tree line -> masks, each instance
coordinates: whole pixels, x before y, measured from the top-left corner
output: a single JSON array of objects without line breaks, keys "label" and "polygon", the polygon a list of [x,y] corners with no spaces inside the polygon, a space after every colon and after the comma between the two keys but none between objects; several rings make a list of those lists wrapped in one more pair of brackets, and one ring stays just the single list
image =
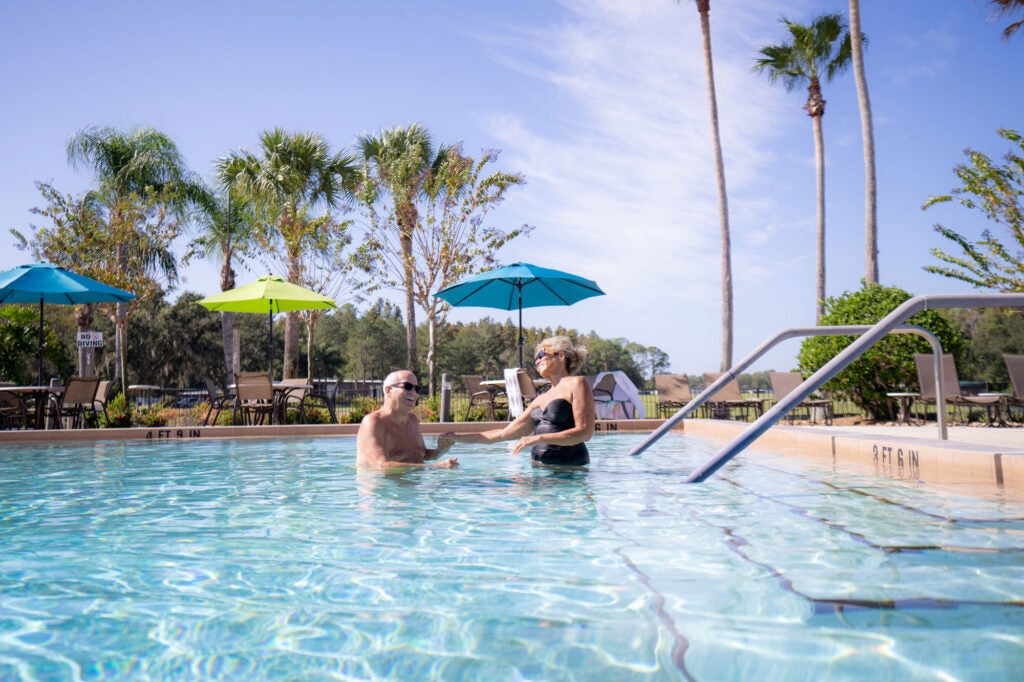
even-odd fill
[{"label": "tree line", "polygon": [[[37,183],[45,204],[32,212],[45,220],[24,233],[12,228],[17,244],[37,257],[137,294],[134,302],[98,308],[114,323],[114,379],[126,386],[129,350],[125,334],[129,318],[177,288],[179,268],[194,258],[206,258],[220,265],[222,291],[236,287],[236,265],[247,262],[284,275],[288,281],[340,301],[357,303],[382,288],[404,291],[405,359],[393,366],[416,370],[424,362],[431,386],[435,378],[436,329],[444,323],[447,307],[432,294],[465,276],[496,265],[498,250],[511,240],[532,230],[528,224],[506,229],[489,217],[509,189],[525,183],[521,174],[492,169],[499,154],[488,149],[475,158],[463,152],[460,144],[436,144],[426,129],[416,123],[358,137],[351,149],[334,150],[322,134],[271,129],[262,133],[258,151],[231,150],[214,163],[214,182],[208,184],[187,166],[171,137],[151,128],[86,127],[73,135],[66,148],[71,165],[85,167],[93,174],[94,186],[80,196],[66,195],[47,183]],[[285,313],[282,377],[308,376],[313,360],[315,327],[324,319],[325,311]],[[220,314],[223,371],[233,368],[235,315]],[[420,357],[416,307],[425,311],[428,326],[427,353]],[[94,306],[85,304],[78,309],[78,331],[91,330],[96,324]],[[299,367],[300,327],[306,328],[306,367]],[[91,349],[80,350],[77,367],[93,369]],[[192,235],[179,259],[180,242],[188,232]]]},{"label": "tree line", "polygon": [[[126,346],[127,383],[157,385],[169,388],[200,388],[207,376],[222,387],[232,381],[223,363],[220,315],[197,305],[201,295],[186,291],[173,303],[151,298],[129,319],[129,337],[139,340]],[[401,308],[381,298],[362,311],[348,303],[322,316],[312,349],[302,348],[312,359],[313,377],[355,380],[379,380],[406,362],[407,334]],[[502,322],[488,318],[468,323],[443,324],[437,331],[437,367],[457,380],[466,373],[501,379],[504,369],[518,364],[518,327],[510,318]],[[589,349],[585,373],[622,369],[639,388],[653,383],[653,374],[668,372],[669,356],[659,349],[620,338],[605,339],[592,332],[584,333],[574,329],[525,327],[523,331],[527,348],[552,335],[566,335]],[[29,382],[34,374],[38,319],[31,307],[0,306],[0,377],[20,383]],[[47,363],[62,380],[75,373],[75,310],[57,305],[45,322]],[[269,328],[265,315],[236,314],[233,326],[239,337],[241,371],[266,371]],[[111,377],[116,366],[116,350],[108,345],[94,350],[98,376]],[[273,325],[275,375],[282,371],[286,329],[282,320]],[[109,339],[115,324],[110,318],[98,317],[95,325]],[[428,336],[428,325],[421,322],[415,333],[421,342]]]}]

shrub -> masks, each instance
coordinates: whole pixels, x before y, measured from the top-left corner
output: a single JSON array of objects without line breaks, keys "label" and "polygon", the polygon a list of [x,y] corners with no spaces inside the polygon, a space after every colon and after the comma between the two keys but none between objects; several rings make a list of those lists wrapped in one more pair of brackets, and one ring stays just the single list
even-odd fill
[{"label": "shrub", "polygon": [[104,421],[103,426],[109,428],[125,428],[133,426],[133,405],[128,401],[123,393],[120,393],[107,401],[106,406],[106,418],[101,416],[101,421]]},{"label": "shrub", "polygon": [[345,424],[354,423],[359,423],[365,415],[379,408],[381,404],[373,398],[365,397],[360,397],[352,400],[347,414],[338,413],[339,423]]},{"label": "shrub", "polygon": [[[887,335],[841,372],[823,385],[822,390],[830,392],[840,399],[848,399],[878,422],[895,420],[895,407],[885,393],[917,389],[917,376],[913,357],[914,353],[932,353],[931,346],[925,339],[915,334],[900,333]],[[913,295],[896,287],[868,285],[863,289],[827,299],[825,303],[826,312],[819,323],[823,326],[834,325],[875,324]],[[856,337],[846,336],[809,337],[803,342],[798,358],[800,372],[806,377],[818,370],[854,341]],[[964,342],[960,330],[937,310],[926,310],[912,316],[906,323],[925,327],[939,339],[944,352],[957,356],[963,352]]]},{"label": "shrub", "polygon": [[168,425],[169,417],[168,410],[158,407],[152,408],[142,408],[136,412],[135,420],[138,425],[150,428],[161,428]]},{"label": "shrub", "polygon": [[420,400],[415,409],[415,413],[421,422],[438,422],[440,413],[440,399],[438,395],[432,395]]}]

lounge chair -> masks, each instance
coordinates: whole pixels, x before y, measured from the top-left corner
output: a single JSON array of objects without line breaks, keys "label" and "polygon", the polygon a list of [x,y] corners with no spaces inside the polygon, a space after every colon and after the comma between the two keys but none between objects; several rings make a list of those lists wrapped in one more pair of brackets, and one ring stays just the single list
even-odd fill
[{"label": "lounge chair", "polygon": [[673,374],[671,375],[655,375],[655,384],[658,400],[658,412],[659,418],[666,418],[673,414],[691,401],[693,396],[686,374]]},{"label": "lounge chair", "polygon": [[[805,410],[809,422],[816,423],[819,413],[826,425],[831,425],[833,418],[833,400],[812,397],[804,400],[797,404],[787,413],[786,418],[792,425],[797,410]],[[773,403],[776,404],[791,393],[803,383],[804,379],[799,372],[769,372],[769,378],[774,394]]]},{"label": "lounge chair", "polygon": [[482,384],[483,377],[478,375],[462,375],[462,379],[466,386],[469,396],[469,400],[464,421],[468,421],[471,411],[475,405],[484,405],[489,421],[494,421],[496,409],[501,408],[507,408],[507,403],[499,397],[504,394],[497,389]]},{"label": "lounge chair", "polygon": [[[942,409],[951,406],[955,417],[959,416],[963,422],[962,409],[976,406],[985,408],[989,423],[995,423],[1003,419],[1000,411],[1002,396],[965,396],[961,393],[959,380],[953,356],[949,354],[942,354],[942,376],[943,396],[945,404]],[[917,400],[923,407],[931,405],[938,409],[935,376],[934,354],[915,354],[914,357],[920,390],[920,395]]]},{"label": "lounge chair", "polygon": [[[761,416],[763,409],[762,400],[743,398],[737,381],[733,379],[726,383],[714,394],[710,396],[706,403],[710,416],[719,419],[732,419],[734,412],[739,412],[744,420],[748,420],[750,411],[753,411],[755,419]],[[709,387],[721,377],[721,373],[704,373],[705,383]]]},{"label": "lounge chair", "polygon": [[1003,358],[1007,368],[1013,391],[1013,395],[1007,398],[1008,418],[1013,412],[1013,408],[1016,407],[1022,408],[1021,420],[1024,421],[1024,355],[1007,354],[1003,354]]}]

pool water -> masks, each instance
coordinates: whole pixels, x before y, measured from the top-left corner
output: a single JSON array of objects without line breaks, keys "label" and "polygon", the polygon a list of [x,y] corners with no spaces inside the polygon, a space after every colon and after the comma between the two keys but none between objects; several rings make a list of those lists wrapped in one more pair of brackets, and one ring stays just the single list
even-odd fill
[{"label": "pool water", "polygon": [[504,445],[455,447],[459,470],[356,471],[353,439],[228,440],[5,446],[0,464],[0,680],[366,680],[820,680],[825,679],[1018,680],[1024,656],[1024,509],[1004,503],[963,498],[766,453],[744,453],[705,484],[683,484],[683,475],[715,451],[708,443],[672,434],[638,458],[625,455],[642,435],[599,435],[591,442],[592,464],[584,470],[538,469]]}]

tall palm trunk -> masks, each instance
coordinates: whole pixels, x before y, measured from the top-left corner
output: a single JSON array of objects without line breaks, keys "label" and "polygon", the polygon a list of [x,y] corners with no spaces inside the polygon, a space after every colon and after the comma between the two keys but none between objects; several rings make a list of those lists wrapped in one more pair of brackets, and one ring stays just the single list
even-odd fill
[{"label": "tall palm trunk", "polygon": [[859,0],[849,0],[849,20],[851,37],[852,61],[861,118],[863,151],[865,170],[865,284],[875,284],[879,282],[877,233],[877,192],[872,114],[863,60],[863,36],[860,26]]},{"label": "tall palm trunk", "polygon": [[405,205],[398,216],[400,236],[400,244],[403,262],[403,284],[405,291],[405,310],[407,341],[407,370],[416,373],[417,369],[418,353],[416,335],[414,281],[414,260],[412,234],[419,216],[415,206]]},{"label": "tall palm trunk", "polygon": [[436,357],[435,358],[436,337],[437,319],[435,309],[428,310],[427,321],[429,344],[427,355],[428,386],[430,395],[434,395],[435,391]]},{"label": "tall palm trunk", "polygon": [[722,324],[721,371],[726,371],[732,366],[733,344],[733,294],[731,264],[731,244],[725,174],[720,135],[712,56],[709,18],[710,0],[695,0],[700,17],[709,106],[719,205],[719,213],[721,240],[721,268]]},{"label": "tall palm trunk", "polygon": [[[118,302],[115,307],[115,370],[114,383],[120,380],[122,392],[127,397],[127,386],[125,357],[126,351],[125,345],[127,309],[127,304],[123,302]],[[112,216],[112,222],[115,226],[115,233],[121,233],[122,237],[116,248],[116,266],[119,272],[123,272],[127,263],[127,247],[124,237],[124,219],[119,207]]]},{"label": "tall palm trunk", "polygon": [[[91,347],[80,347],[78,350],[78,374],[81,376],[92,376],[96,374],[94,363],[94,349]],[[91,331],[94,320],[93,304],[89,303],[85,303],[78,306],[75,313],[76,324],[79,332]]]},{"label": "tall palm trunk", "polygon": [[[235,365],[234,358],[233,317],[231,312],[223,311],[221,315],[222,336],[226,373],[229,384],[233,379],[233,374]],[[226,253],[222,264],[220,285],[223,292],[235,288],[235,273],[231,265],[232,253]]]},{"label": "tall palm trunk", "polygon": [[[283,379],[294,378],[298,375],[298,357],[300,325],[301,321],[299,315],[296,311],[288,311],[285,317],[285,342],[283,364]],[[301,269],[297,257],[291,257],[288,264],[288,281],[293,282],[301,281]]]},{"label": "tall palm trunk", "polygon": [[825,172],[822,121],[825,109],[825,101],[822,96],[819,80],[813,79],[808,87],[808,99],[806,108],[812,120],[815,149],[816,173],[816,220],[817,224],[816,237],[816,256],[817,260],[816,281],[816,324],[819,324],[824,313],[825,287],[826,274],[825,269]]}]

